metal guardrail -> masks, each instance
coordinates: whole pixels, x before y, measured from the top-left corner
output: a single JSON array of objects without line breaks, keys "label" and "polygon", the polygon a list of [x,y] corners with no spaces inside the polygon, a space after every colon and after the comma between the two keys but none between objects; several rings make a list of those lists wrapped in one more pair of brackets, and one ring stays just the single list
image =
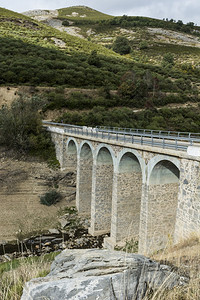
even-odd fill
[{"label": "metal guardrail", "polygon": [[151,146],[156,147],[186,151],[189,146],[200,144],[200,133],[179,132],[171,131],[163,131],[144,129],[121,128],[115,127],[110,127],[100,126],[94,127],[80,126],[68,124],[58,123],[43,121],[43,126],[54,126],[63,127],[64,131],[69,133],[94,137],[109,140],[113,140],[126,143],[138,144]]}]

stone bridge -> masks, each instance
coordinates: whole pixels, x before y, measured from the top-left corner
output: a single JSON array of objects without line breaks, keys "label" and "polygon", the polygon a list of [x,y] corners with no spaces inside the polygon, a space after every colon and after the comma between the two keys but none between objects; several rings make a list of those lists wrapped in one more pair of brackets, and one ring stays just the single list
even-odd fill
[{"label": "stone bridge", "polygon": [[82,127],[48,122],[44,122],[44,126],[51,132],[52,139],[55,145],[57,158],[63,170],[77,172],[76,204],[79,212],[92,218],[89,231],[93,236],[110,232],[110,236],[104,239],[104,245],[108,248],[113,248],[117,245],[122,245],[127,241],[134,240],[139,242],[139,253],[148,254],[172,244],[199,232],[200,228],[200,143],[199,136],[188,134],[147,131],[142,132],[129,130]]}]

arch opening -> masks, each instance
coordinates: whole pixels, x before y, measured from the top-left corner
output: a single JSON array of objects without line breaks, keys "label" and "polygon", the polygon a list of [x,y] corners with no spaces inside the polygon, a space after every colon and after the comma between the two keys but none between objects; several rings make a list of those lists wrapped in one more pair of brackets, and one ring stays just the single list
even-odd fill
[{"label": "arch opening", "polygon": [[154,167],[150,175],[148,191],[149,195],[148,200],[148,223],[147,246],[150,252],[161,249],[165,247],[173,241],[175,226],[176,214],[178,202],[179,180],[180,174],[179,170],[175,164],[167,160],[160,160]]},{"label": "arch opening", "polygon": [[142,172],[141,167],[139,161],[135,155],[130,152],[126,152],[122,157],[119,163],[118,173],[116,175],[117,186],[116,215],[116,220],[113,222],[116,223],[116,231],[112,229],[112,236],[114,235],[115,242],[119,242],[125,240],[132,240],[130,239],[138,240],[139,236],[140,212],[141,205],[142,187]]},{"label": "arch opening", "polygon": [[77,170],[77,146],[74,140],[70,140],[66,147],[66,151],[65,168],[67,172],[72,172],[76,174]]},{"label": "arch opening", "polygon": [[92,187],[92,180],[93,162],[93,158],[92,151],[90,147],[86,142],[81,148],[80,154],[79,171],[78,181],[77,188],[77,207],[79,211],[80,212],[85,214],[89,216],[91,215],[91,207]]}]

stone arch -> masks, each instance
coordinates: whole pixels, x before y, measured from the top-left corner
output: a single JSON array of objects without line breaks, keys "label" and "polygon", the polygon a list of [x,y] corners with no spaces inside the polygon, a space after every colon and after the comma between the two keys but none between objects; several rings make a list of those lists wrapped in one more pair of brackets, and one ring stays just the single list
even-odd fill
[{"label": "stone arch", "polygon": [[80,213],[83,213],[89,216],[91,215],[91,208],[92,186],[92,178],[93,164],[94,150],[91,143],[87,141],[82,141],[79,148],[79,161],[77,175],[77,185],[76,198],[76,202],[77,208]]},{"label": "stone arch", "polygon": [[164,162],[166,162],[163,164],[167,164],[168,161],[169,167],[169,171],[170,169],[170,165],[176,167],[176,168],[180,173],[180,162],[177,158],[173,157],[171,157],[163,155],[158,155],[154,157],[149,161],[147,168],[148,168],[147,184],[150,184],[150,178],[152,174],[152,172],[156,165],[159,165],[159,163]]},{"label": "stone arch", "polygon": [[110,154],[111,158],[112,158],[113,166],[115,169],[116,167],[116,159],[114,151],[111,146],[103,143],[101,144],[99,144],[95,150],[94,155],[94,159],[96,163],[98,158],[99,153],[103,147],[104,148],[107,149]]},{"label": "stone arch", "polygon": [[69,138],[66,143],[66,152],[64,161],[64,165],[67,172],[72,172],[76,173],[77,171],[77,163],[78,149],[78,145],[77,141],[73,138]]},{"label": "stone arch", "polygon": [[116,167],[116,171],[119,172],[120,162],[123,156],[127,153],[132,153],[134,157],[135,157],[138,162],[140,166],[140,168],[142,172],[142,182],[145,183],[146,181],[146,166],[145,161],[141,155],[139,154],[137,150],[126,148],[124,148],[124,149],[120,151],[117,157]]},{"label": "stone arch", "polygon": [[139,236],[140,216],[141,205],[142,189],[142,185],[145,178],[145,163],[137,151],[130,149],[123,149],[119,154],[117,160],[117,171],[114,175],[115,189],[115,197],[113,197],[113,205],[112,222],[111,237],[115,244],[120,242],[120,241],[133,239],[138,240]]},{"label": "stone arch", "polygon": [[91,225],[90,232],[93,234],[98,234],[110,232],[111,226],[111,219],[112,201],[113,179],[113,175],[115,162],[115,158],[113,149],[109,145],[101,144],[96,148],[95,154],[95,159],[93,177],[92,199],[91,218]]},{"label": "stone arch", "polygon": [[166,156],[159,155],[153,158],[149,163],[148,169],[149,173],[147,183],[148,181],[148,207],[147,230],[147,248],[149,252],[155,251],[165,247],[170,243],[173,242],[173,239],[175,227],[176,214],[178,202],[179,183],[180,171],[180,163],[177,158],[173,158]]}]

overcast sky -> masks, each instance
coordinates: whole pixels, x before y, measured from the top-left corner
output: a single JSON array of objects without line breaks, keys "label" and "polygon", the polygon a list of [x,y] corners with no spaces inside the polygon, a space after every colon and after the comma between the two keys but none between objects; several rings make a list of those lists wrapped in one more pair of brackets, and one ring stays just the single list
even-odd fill
[{"label": "overcast sky", "polygon": [[28,10],[39,9],[53,9],[60,8],[77,5],[85,5],[105,13],[113,15],[123,15],[142,16],[153,17],[161,19],[166,18],[178,20],[182,20],[184,23],[191,22],[200,25],[200,0],[84,0],[40,0],[0,0],[0,7],[2,7],[19,12],[23,12]]}]

